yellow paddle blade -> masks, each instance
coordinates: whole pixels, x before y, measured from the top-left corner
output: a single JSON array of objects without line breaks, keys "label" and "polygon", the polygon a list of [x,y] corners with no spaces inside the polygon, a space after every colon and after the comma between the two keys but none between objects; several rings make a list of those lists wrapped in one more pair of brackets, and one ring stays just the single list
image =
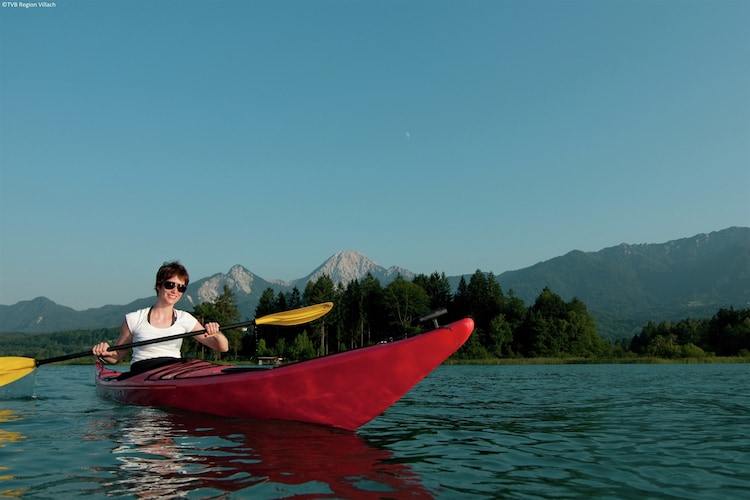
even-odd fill
[{"label": "yellow paddle blade", "polygon": [[307,323],[321,317],[329,312],[333,306],[333,302],[327,302],[318,304],[288,311],[270,314],[257,319],[253,322],[257,325],[270,324],[281,326],[292,326]]},{"label": "yellow paddle blade", "polygon": [[33,358],[17,357],[0,357],[0,386],[3,386],[13,382],[31,373],[36,367],[36,362]]}]

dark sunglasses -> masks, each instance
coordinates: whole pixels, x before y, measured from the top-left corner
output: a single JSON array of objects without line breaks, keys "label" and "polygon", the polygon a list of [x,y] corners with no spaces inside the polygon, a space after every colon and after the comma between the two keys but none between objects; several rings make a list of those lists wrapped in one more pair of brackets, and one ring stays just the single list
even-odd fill
[{"label": "dark sunglasses", "polygon": [[183,293],[186,291],[188,285],[178,284],[176,282],[170,281],[166,281],[163,285],[165,289],[170,290],[174,289],[176,285],[178,292]]}]

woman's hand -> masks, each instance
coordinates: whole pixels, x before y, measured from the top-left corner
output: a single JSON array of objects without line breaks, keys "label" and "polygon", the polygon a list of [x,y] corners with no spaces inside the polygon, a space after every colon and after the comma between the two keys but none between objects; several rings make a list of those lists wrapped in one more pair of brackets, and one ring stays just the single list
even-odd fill
[{"label": "woman's hand", "polygon": [[109,352],[109,348],[110,346],[108,342],[103,342],[95,345],[92,349],[92,353],[96,356],[106,357],[115,355],[115,352]]},{"label": "woman's hand", "polygon": [[110,345],[106,342],[102,342],[92,347],[92,353],[96,356],[102,361],[108,363],[117,363],[119,360],[117,352],[115,351],[110,352],[109,349]]},{"label": "woman's hand", "polygon": [[[216,322],[209,322],[204,325],[205,333],[196,337],[200,342],[218,352],[227,352],[229,348],[228,340],[223,333],[220,332],[220,325]],[[199,328],[198,324],[195,328]]]},{"label": "woman's hand", "polygon": [[216,335],[220,333],[220,327],[219,323],[215,322],[210,322],[205,324],[204,328],[205,328],[204,338],[207,338]]}]

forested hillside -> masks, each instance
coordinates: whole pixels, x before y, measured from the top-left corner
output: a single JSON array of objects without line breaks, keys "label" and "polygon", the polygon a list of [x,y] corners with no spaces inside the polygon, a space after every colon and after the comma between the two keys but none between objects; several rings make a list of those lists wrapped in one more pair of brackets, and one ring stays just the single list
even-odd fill
[{"label": "forested hillside", "polygon": [[525,301],[533,301],[543,287],[548,287],[568,301],[575,297],[586,303],[591,314],[596,318],[600,334],[609,340],[629,338],[649,322],[676,321],[686,317],[701,318],[709,317],[722,307],[750,308],[750,228],[734,227],[724,230],[671,241],[663,244],[623,244],[594,252],[575,251],[521,270],[502,273],[497,277],[505,290],[512,290]]}]

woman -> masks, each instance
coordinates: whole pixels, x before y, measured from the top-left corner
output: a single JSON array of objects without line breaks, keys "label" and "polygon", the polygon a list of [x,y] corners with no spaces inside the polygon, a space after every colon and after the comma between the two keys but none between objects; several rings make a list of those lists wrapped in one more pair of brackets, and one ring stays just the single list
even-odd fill
[{"label": "woman", "polygon": [[[156,275],[155,289],[157,294],[156,304],[151,307],[139,310],[126,314],[116,344],[119,345],[205,329],[205,333],[199,334],[195,337],[201,343],[218,352],[228,352],[228,339],[220,332],[218,323],[210,322],[203,327],[190,313],[173,308],[182,297],[189,282],[189,276],[185,267],[175,260],[161,266]],[[166,364],[181,360],[182,338],[133,348],[130,375]],[[105,363],[117,363],[126,356],[127,350],[109,351],[109,344],[103,341],[92,348],[92,353]]]}]

